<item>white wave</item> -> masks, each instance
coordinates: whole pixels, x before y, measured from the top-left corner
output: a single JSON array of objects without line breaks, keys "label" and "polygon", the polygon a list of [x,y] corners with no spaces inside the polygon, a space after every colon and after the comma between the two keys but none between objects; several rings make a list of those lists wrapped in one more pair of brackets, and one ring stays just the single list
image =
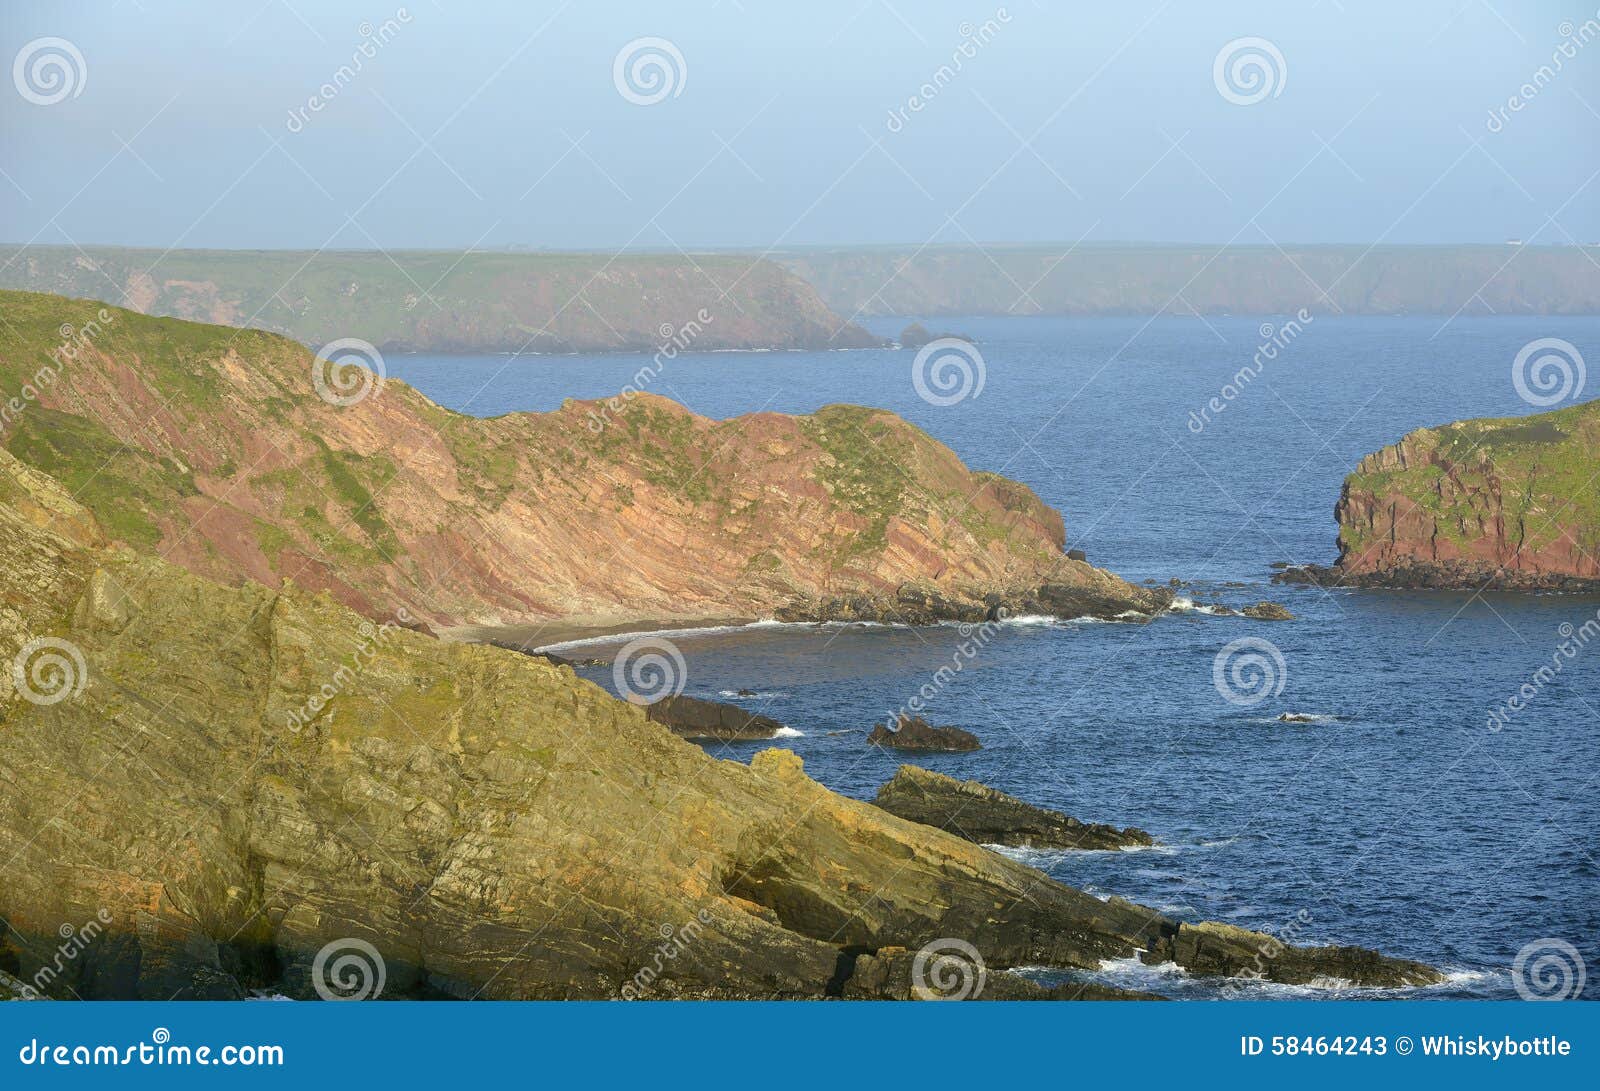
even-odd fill
[{"label": "white wave", "polygon": [[1131,845],[1108,849],[1084,849],[1055,847],[1045,848],[1026,846],[1010,846],[984,842],[983,847],[1024,865],[1043,871],[1051,864],[1066,858],[1117,853],[1155,853],[1161,855],[1172,855],[1177,850],[1165,845]]},{"label": "white wave", "polygon": [[787,726],[783,726],[774,731],[773,738],[793,738],[804,737],[804,732]]},{"label": "white wave", "polygon": [[1316,723],[1337,721],[1338,716],[1331,714],[1293,712],[1287,711],[1274,718],[1271,722],[1286,723]]},{"label": "white wave", "polygon": [[1196,613],[1205,615],[1216,616],[1223,613],[1223,609],[1214,604],[1198,604],[1192,597],[1179,595],[1174,597],[1173,602],[1167,607],[1167,612],[1178,613]]},{"label": "white wave", "polygon": [[726,689],[718,691],[719,696],[725,699],[768,700],[786,697],[790,695],[783,691],[743,691]]}]

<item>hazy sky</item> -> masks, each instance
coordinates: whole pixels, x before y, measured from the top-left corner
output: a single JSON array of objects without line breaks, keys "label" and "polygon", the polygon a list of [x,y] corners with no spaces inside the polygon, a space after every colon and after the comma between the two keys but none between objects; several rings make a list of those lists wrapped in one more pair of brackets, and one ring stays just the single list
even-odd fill
[{"label": "hazy sky", "polygon": [[[24,62],[0,97],[0,241],[207,247],[752,247],[941,241],[1411,242],[1600,240],[1600,38],[1575,45],[1586,21],[1600,28],[1600,0],[1272,0],[1226,3],[856,0],[776,4],[745,0],[632,3],[246,1],[47,3],[6,0],[0,26],[4,58]],[[630,101],[613,78],[618,52],[637,38],[664,38],[673,91],[652,105]],[[64,84],[29,83],[30,42],[63,38],[77,51]],[[1238,38],[1264,39],[1234,49],[1266,60],[1269,85],[1217,84],[1217,55]],[[335,76],[388,21],[392,32],[348,81]],[[1507,101],[1534,80],[1536,93],[1516,112]],[[1560,70],[1536,76],[1568,41]],[[315,111],[309,99],[340,81]],[[933,83],[919,110],[908,101]]]}]

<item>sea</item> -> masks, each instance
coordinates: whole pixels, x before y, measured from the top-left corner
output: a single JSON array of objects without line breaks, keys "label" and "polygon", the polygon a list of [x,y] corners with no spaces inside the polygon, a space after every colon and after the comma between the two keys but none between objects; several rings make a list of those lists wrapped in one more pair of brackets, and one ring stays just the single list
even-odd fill
[{"label": "sea", "polygon": [[[1184,920],[1218,920],[1307,944],[1357,944],[1435,964],[1450,975],[1444,985],[1391,993],[1330,981],[1301,986],[1220,983],[1122,960],[1087,973],[1023,969],[1044,983],[1079,977],[1183,998],[1600,996],[1600,640],[1584,641],[1583,625],[1600,617],[1600,597],[1326,589],[1271,584],[1275,563],[1331,562],[1336,555],[1333,509],[1343,480],[1360,458],[1417,428],[1466,418],[1533,414],[1536,399],[1584,397],[1576,360],[1539,376],[1525,346],[1555,338],[1600,366],[1600,318],[1537,316],[1344,316],[1310,311],[1285,316],[934,318],[924,325],[974,342],[960,358],[902,350],[680,354],[655,366],[649,356],[389,356],[386,370],[451,409],[482,416],[555,409],[566,398],[609,398],[651,370],[645,387],[716,419],[762,410],[803,413],[837,402],[887,407],[955,449],[969,466],[1022,480],[1065,515],[1068,546],[1134,582],[1180,582],[1176,609],[1148,623],[1018,618],[988,626],[761,625],[672,635],[686,694],[738,703],[790,726],[780,744],[802,755],[809,774],[836,791],[866,800],[907,760],[1091,821],[1138,826],[1156,836],[1157,848],[1114,852],[1003,850],[1058,879],[1103,897],[1119,895]],[[916,698],[932,723],[961,725],[984,741],[976,753],[910,756],[868,746],[865,733]],[[1268,599],[1286,604],[1297,620],[1271,624],[1212,612]],[[715,756],[743,762],[770,743],[708,743]],[[596,666],[581,672],[614,691],[613,670]],[[887,338],[906,322],[869,320]],[[1582,379],[1600,396],[1600,370]]]}]

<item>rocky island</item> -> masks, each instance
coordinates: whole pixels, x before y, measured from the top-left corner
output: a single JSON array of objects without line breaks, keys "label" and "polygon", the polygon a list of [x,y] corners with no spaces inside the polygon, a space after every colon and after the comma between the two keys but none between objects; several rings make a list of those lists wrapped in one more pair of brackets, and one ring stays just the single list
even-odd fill
[{"label": "rocky island", "polygon": [[1345,482],[1334,514],[1339,526],[1339,558],[1331,568],[1307,567],[1285,569],[1277,579],[1354,586],[1572,591],[1600,591],[1600,484],[1593,475],[1600,464],[1600,400],[1526,417],[1473,420],[1415,431],[1398,442],[1364,458]]}]

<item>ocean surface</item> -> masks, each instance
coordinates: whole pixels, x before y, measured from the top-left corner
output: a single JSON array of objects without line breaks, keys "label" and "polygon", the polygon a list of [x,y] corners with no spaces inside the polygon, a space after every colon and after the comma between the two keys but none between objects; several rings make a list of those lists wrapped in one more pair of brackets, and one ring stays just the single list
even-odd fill
[{"label": "ocean surface", "polygon": [[[683,355],[668,362],[649,388],[716,418],[760,410],[807,412],[836,401],[883,406],[914,420],[976,467],[1020,478],[1065,514],[1069,545],[1133,581],[1182,579],[1193,606],[1146,624],[1020,621],[996,629],[768,626],[671,638],[685,657],[687,694],[737,701],[802,733],[786,740],[818,780],[848,795],[869,799],[903,759],[985,783],[1085,820],[1145,827],[1162,842],[1155,850],[1102,853],[1008,851],[1066,883],[1148,904],[1178,918],[1218,920],[1281,934],[1297,943],[1361,944],[1444,967],[1451,982],[1407,995],[1512,998],[1519,951],[1534,990],[1557,991],[1575,965],[1553,940],[1572,945],[1591,969],[1584,996],[1600,996],[1600,639],[1586,646],[1499,731],[1488,717],[1553,659],[1564,636],[1600,612],[1599,598],[1324,590],[1270,586],[1272,562],[1330,562],[1336,554],[1332,510],[1342,480],[1360,457],[1415,428],[1469,417],[1534,413],[1512,383],[1512,360],[1530,340],[1559,336],[1600,360],[1600,318],[1318,316],[1208,423],[1193,418],[1285,322],[1279,318],[929,319],[928,328],[975,337],[984,362],[981,394],[939,406],[918,395],[911,351]],[[387,370],[450,408],[486,416],[617,394],[648,357],[389,357]],[[866,746],[864,732],[918,692],[964,641],[982,640],[981,651],[928,701],[931,721],[966,726],[985,741],[980,753],[908,758]],[[1089,976],[1036,972],[1041,981],[1080,976],[1180,996],[1218,996],[1215,984],[1120,962]],[[1246,676],[1229,694],[1262,698],[1249,706],[1226,699],[1215,675],[1219,654],[1241,637],[1270,641],[1282,661],[1260,648],[1267,675]],[[1206,614],[1209,602],[1243,605],[1266,597],[1288,604],[1299,620],[1278,625]],[[1332,984],[1314,989],[1250,984],[1239,996],[1385,996]],[[765,743],[707,745],[718,756],[745,761]],[[583,672],[614,689],[607,667]]]}]

